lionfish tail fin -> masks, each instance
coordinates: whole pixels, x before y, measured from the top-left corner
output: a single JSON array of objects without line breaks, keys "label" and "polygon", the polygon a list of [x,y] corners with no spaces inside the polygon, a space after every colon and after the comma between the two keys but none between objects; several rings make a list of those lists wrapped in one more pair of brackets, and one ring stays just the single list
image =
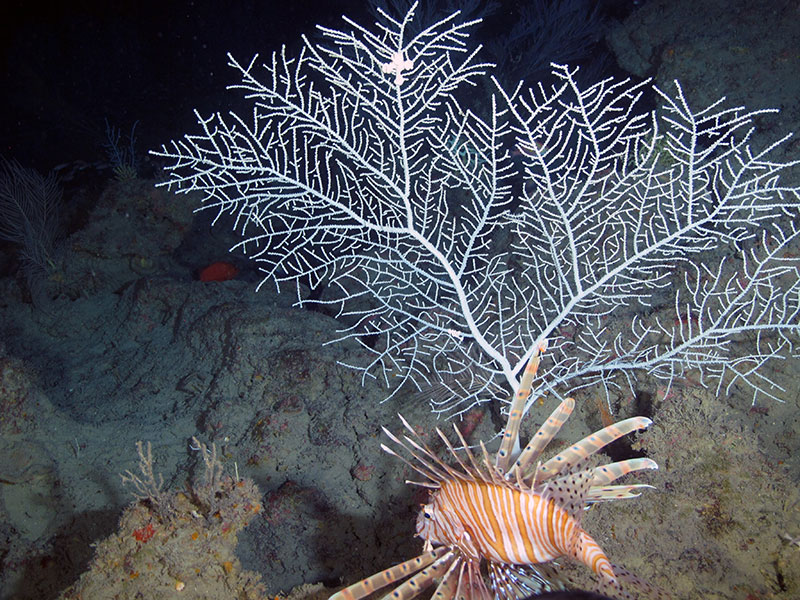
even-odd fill
[{"label": "lionfish tail fin", "polygon": [[599,582],[594,590],[611,598],[623,600],[672,600],[672,596],[663,590],[647,582],[623,568],[617,565],[612,565],[615,575],[613,580],[604,579]]}]

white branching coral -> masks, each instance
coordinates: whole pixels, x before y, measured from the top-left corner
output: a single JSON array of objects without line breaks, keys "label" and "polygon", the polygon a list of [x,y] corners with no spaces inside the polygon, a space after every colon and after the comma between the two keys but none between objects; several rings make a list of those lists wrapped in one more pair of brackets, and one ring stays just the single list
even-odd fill
[{"label": "white branching coral", "polygon": [[[403,383],[420,390],[449,388],[447,399],[432,393],[435,411],[460,412],[504,387],[515,389],[531,350],[549,339],[548,364],[536,381],[531,401],[547,391],[562,394],[599,383],[607,392],[646,373],[670,383],[695,368],[706,385],[744,385],[758,395],[780,397],[780,389],[759,370],[766,359],[788,355],[797,341],[800,300],[799,261],[788,252],[800,236],[798,186],[780,178],[799,161],[781,162],[774,157],[789,135],[757,151],[750,146],[754,119],[765,112],[726,107],[720,102],[701,110],[691,107],[678,84],[672,93],[640,83],[607,79],[581,90],[570,67],[553,65],[556,84],[505,91],[467,45],[469,23],[459,23],[457,13],[406,39],[413,10],[400,22],[387,15],[374,32],[346,19],[348,31],[320,28],[324,42],[306,42],[298,57],[288,57],[285,48],[262,63],[230,61],[242,79],[233,87],[253,103],[252,113],[198,116],[202,132],[171,143],[156,154],[172,162],[167,186],[204,195],[202,208],[232,215],[244,241],[235,246],[260,264],[266,281],[296,285],[299,306],[316,303],[335,307],[344,326],[340,338],[357,338],[373,358],[353,367],[388,383],[395,393]],[[480,82],[496,89],[487,103],[472,102]],[[326,288],[322,295],[305,296],[300,283]],[[656,95],[661,108],[645,110],[643,98]]]}]

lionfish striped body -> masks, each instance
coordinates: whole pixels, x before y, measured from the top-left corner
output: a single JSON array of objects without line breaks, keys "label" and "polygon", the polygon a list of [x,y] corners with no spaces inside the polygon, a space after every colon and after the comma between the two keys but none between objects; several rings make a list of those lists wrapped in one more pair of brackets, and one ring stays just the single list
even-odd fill
[{"label": "lionfish striped body", "polygon": [[[410,577],[384,598],[391,600],[411,600],[438,581],[434,600],[489,600],[493,598],[513,600],[551,589],[551,579],[558,577],[551,561],[567,556],[589,567],[599,578],[598,589],[609,595],[626,598],[634,597],[622,587],[623,580],[647,592],[650,587],[612,565],[599,545],[581,526],[581,517],[588,503],[636,497],[643,484],[609,485],[631,471],[658,468],[651,459],[632,459],[591,468],[586,465],[590,457],[611,442],[631,432],[649,427],[651,420],[637,416],[599,430],[543,463],[540,455],[574,409],[573,399],[564,400],[519,453],[513,452],[523,412],[544,346],[534,350],[512,405],[500,448],[493,461],[482,443],[480,460],[470,451],[458,428],[454,428],[464,452],[460,455],[440,429],[435,430],[456,462],[452,467],[437,456],[407,422],[400,417],[409,434],[400,439],[383,428],[391,440],[413,457],[409,460],[383,444],[382,449],[399,458],[427,481],[411,482],[434,490],[428,503],[419,511],[416,532],[424,541],[424,554],[363,580],[335,594],[330,600],[359,600],[373,591]],[[481,568],[485,563],[489,586]]]}]

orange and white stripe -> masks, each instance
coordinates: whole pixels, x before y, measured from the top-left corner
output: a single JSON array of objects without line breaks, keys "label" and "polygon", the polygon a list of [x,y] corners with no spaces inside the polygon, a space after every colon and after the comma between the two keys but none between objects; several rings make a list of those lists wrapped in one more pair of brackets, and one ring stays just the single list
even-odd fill
[{"label": "orange and white stripe", "polygon": [[555,501],[533,492],[519,490],[510,485],[495,484],[479,481],[446,481],[434,495],[429,510],[433,520],[430,536],[436,543],[457,548],[466,555],[475,554],[478,561],[482,558],[498,563],[522,565],[543,563],[565,555],[573,557],[603,576],[613,578],[614,574],[609,561],[598,545],[566,510],[556,505]]}]

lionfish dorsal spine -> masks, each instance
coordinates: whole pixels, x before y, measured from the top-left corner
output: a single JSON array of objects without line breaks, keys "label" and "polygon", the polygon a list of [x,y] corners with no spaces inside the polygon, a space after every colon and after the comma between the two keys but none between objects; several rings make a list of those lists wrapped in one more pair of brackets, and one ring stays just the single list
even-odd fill
[{"label": "lionfish dorsal spine", "polygon": [[521,420],[524,413],[524,407],[530,395],[533,381],[537,373],[542,353],[547,350],[547,341],[543,340],[533,347],[532,354],[523,373],[518,390],[513,400],[510,408],[506,426],[502,435],[501,444],[496,457],[494,470],[504,475],[507,471],[515,446],[518,450],[518,437]]},{"label": "lionfish dorsal spine", "polygon": [[536,474],[537,480],[542,481],[573,469],[577,463],[596,453],[610,443],[631,432],[647,428],[653,422],[645,417],[632,417],[606,427],[588,436],[552,458],[539,467]]},{"label": "lionfish dorsal spine", "polygon": [[[435,452],[428,446],[422,438],[408,423],[404,421],[407,428],[417,441],[404,435],[404,439],[421,453],[426,459],[425,464],[430,468],[437,470],[437,472],[444,472],[445,476],[440,479],[442,482],[448,479],[471,480],[470,473],[465,474],[449,465]],[[446,440],[446,438],[440,430],[436,427],[436,431],[440,437]],[[418,460],[423,460],[419,456],[412,454]]]},{"label": "lionfish dorsal spine", "polygon": [[[384,444],[381,444],[382,450],[393,456],[397,457],[409,467],[424,477],[438,483],[447,479],[448,477],[446,472],[440,469],[425,458],[413,450],[405,443],[395,436],[385,428],[383,428],[384,433],[395,443],[409,453],[417,462],[412,462],[396,452]],[[434,462],[438,462],[437,458],[433,456]]]},{"label": "lionfish dorsal spine", "polygon": [[486,470],[486,474],[484,477],[484,481],[497,485],[507,485],[507,482],[503,474],[492,461],[489,453],[483,441],[481,440],[480,445]]},{"label": "lionfish dorsal spine", "polygon": [[406,435],[402,436],[405,441],[419,452],[417,454],[405,444],[394,438],[394,441],[407,449],[412,456],[437,476],[435,480],[444,481],[451,478],[466,479],[461,472],[446,463],[426,444],[422,438],[401,415],[398,415],[407,429],[412,434],[413,438]]},{"label": "lionfish dorsal spine", "polygon": [[467,481],[475,481],[476,479],[480,479],[480,470],[474,469],[463,461],[450,441],[438,427],[434,430],[445,445],[450,454],[457,463],[461,470],[453,469],[454,476],[455,478]]},{"label": "lionfish dorsal spine", "polygon": [[467,457],[472,468],[472,472],[476,479],[485,479],[483,471],[460,430],[454,424],[453,426],[462,448]]},{"label": "lionfish dorsal spine", "polygon": [[[379,445],[383,451],[398,459],[411,469],[426,478],[434,482],[438,482],[438,478],[434,475],[408,460],[404,457],[396,452],[392,449],[384,444]],[[438,487],[438,483],[433,483],[434,487]]]},{"label": "lionfish dorsal spine", "polygon": [[539,460],[542,453],[547,446],[557,434],[574,409],[575,403],[572,398],[567,398],[556,408],[533,436],[517,459],[512,469],[523,475],[528,471],[530,466]]},{"label": "lionfish dorsal spine", "polygon": [[646,458],[634,458],[595,467],[594,471],[593,486],[605,486],[627,474],[634,471],[647,470],[658,470],[658,465],[652,459]]}]

